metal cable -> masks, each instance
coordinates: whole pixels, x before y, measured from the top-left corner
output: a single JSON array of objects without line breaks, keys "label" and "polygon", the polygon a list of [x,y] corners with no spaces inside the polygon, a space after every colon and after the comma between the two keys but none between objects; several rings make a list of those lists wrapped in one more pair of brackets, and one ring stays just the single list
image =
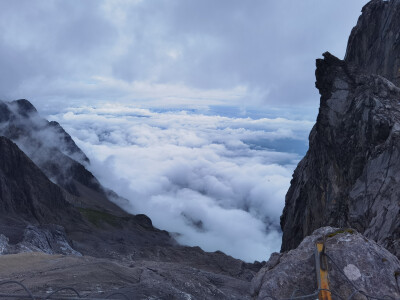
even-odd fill
[{"label": "metal cable", "polygon": [[79,297],[77,298],[81,298],[81,297],[78,291],[75,289],[71,287],[65,287],[61,288],[49,294],[45,299],[50,299],[51,296],[60,292],[61,291],[66,290],[70,290],[74,292]]},{"label": "metal cable", "polygon": [[4,281],[0,282],[0,287],[1,285],[10,284],[15,284],[20,286],[25,290],[28,295],[28,297],[34,300],[35,299],[34,297],[27,287],[20,282],[11,280],[7,280],[9,281]]},{"label": "metal cable", "polygon": [[[62,287],[58,289],[50,294],[46,296],[42,295],[34,295],[23,283],[16,281],[8,280],[6,281],[1,281],[0,286],[7,284],[15,284],[21,286],[25,290],[27,294],[14,294],[0,293],[0,298],[7,298],[24,299],[28,299],[37,300],[41,299],[48,300],[46,299],[61,300],[81,300],[82,297],[77,290],[71,287]],[[109,295],[105,298],[84,298],[87,300],[96,300],[113,299],[110,297],[117,296],[121,296],[127,300],[131,299],[125,294],[120,292],[116,292]],[[69,290],[74,292],[77,296],[56,296],[54,295],[64,290]]]},{"label": "metal cable", "polygon": [[275,300],[276,300],[278,299],[272,296],[266,295],[262,297],[264,298],[260,299],[263,300],[269,298]]},{"label": "metal cable", "polygon": [[128,296],[122,293],[118,292],[117,292],[115,293],[114,293],[110,295],[109,295],[104,299],[109,299],[113,296],[114,296],[118,295],[123,297],[128,300],[129,300]]},{"label": "metal cable", "polygon": [[290,300],[291,299],[293,299],[294,295],[295,297],[297,292],[301,292],[301,293],[305,294],[302,290],[297,288],[298,289],[296,289],[292,292]]}]

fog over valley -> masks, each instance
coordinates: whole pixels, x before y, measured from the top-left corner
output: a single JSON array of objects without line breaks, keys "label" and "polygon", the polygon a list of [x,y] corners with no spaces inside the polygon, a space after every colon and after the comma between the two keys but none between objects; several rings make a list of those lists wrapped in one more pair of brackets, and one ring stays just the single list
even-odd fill
[{"label": "fog over valley", "polygon": [[90,168],[101,182],[129,200],[125,208],[133,213],[147,213],[157,227],[176,233],[175,237],[184,244],[201,247],[208,251],[219,250],[248,261],[262,260],[266,253],[280,250],[279,218],[283,208],[285,195],[295,166],[303,154],[301,147],[298,152],[283,152],[279,147],[280,141],[291,141],[306,145],[306,138],[313,122],[306,120],[291,120],[280,118],[270,118],[253,119],[249,117],[225,117],[180,111],[154,112],[150,110],[115,105],[100,108],[87,107],[70,109],[65,113],[54,115],[49,118],[61,123],[91,160]]}]

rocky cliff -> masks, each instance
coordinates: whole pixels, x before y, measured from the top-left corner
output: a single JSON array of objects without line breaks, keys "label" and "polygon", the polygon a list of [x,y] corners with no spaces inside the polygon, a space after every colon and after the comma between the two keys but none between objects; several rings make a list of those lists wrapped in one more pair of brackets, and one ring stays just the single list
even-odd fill
[{"label": "rocky cliff", "polygon": [[400,84],[400,0],[394,0],[387,1],[379,0],[373,0],[363,7],[362,12],[357,24],[353,29],[349,38],[345,59],[346,62],[354,64],[360,67],[365,73],[381,75],[399,86]]},{"label": "rocky cliff", "polygon": [[317,59],[316,85],[321,95],[319,112],[316,123],[310,134],[308,152],[295,170],[289,191],[286,196],[285,207],[280,221],[283,232],[282,252],[297,247],[303,239],[321,226],[352,227],[379,243],[396,255],[400,257],[400,117],[400,90],[391,80],[398,84],[397,72],[399,67],[400,0],[387,1],[375,0],[366,5],[360,18],[350,37],[345,61],[341,60],[328,53],[324,53],[324,59]]},{"label": "rocky cliff", "polygon": [[396,255],[400,255],[399,175],[400,169],[400,89],[383,77],[376,75],[366,75],[360,72],[353,66],[325,52],[324,59],[317,61],[317,86],[321,94],[320,110],[316,123],[310,134],[310,148],[306,155],[295,170],[290,188],[287,194],[285,207],[281,220],[283,232],[282,250],[284,251],[297,247],[304,237],[312,233],[315,229],[327,225],[339,227],[354,227],[368,237],[378,241]]},{"label": "rocky cliff", "polygon": [[4,137],[0,137],[0,200],[0,223],[1,233],[6,235],[14,245],[22,239],[23,233],[27,225],[35,225],[53,223],[74,223],[81,220],[79,213],[73,209],[65,199],[62,190],[48,179],[40,169],[11,141]]}]

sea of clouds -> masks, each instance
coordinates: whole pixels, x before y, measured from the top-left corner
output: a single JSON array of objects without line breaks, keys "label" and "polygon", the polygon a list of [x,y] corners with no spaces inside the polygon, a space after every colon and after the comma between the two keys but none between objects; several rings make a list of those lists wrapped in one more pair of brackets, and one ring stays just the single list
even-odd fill
[{"label": "sea of clouds", "polygon": [[[170,231],[181,244],[201,247],[207,251],[220,250],[234,257],[249,261],[268,259],[269,254],[280,249],[281,238],[279,220],[284,204],[284,199],[294,169],[307,147],[307,136],[314,122],[307,120],[292,120],[277,117],[265,118],[252,117],[247,114],[222,116],[211,111],[153,110],[115,104],[93,107],[68,108],[62,113],[51,115],[49,119],[59,121],[91,160],[90,169],[102,184],[130,200],[125,208],[133,213],[144,213],[150,216],[155,226]],[[292,148],[287,145],[301,145]]]}]

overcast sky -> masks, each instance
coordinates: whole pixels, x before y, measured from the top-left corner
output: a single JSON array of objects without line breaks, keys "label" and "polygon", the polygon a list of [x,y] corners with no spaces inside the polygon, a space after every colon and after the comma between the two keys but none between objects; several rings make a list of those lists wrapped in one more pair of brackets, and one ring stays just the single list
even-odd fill
[{"label": "overcast sky", "polygon": [[0,1],[0,98],[6,100],[17,98],[28,98],[43,111],[47,106],[51,108],[85,103],[126,102],[148,107],[233,105],[265,107],[279,105],[318,106],[318,94],[314,87],[315,59],[328,50],[342,59],[344,55],[348,36],[367,0],[254,0],[250,1],[228,0],[164,0],[145,1],[137,0],[90,0],[80,1],[34,0]]}]

